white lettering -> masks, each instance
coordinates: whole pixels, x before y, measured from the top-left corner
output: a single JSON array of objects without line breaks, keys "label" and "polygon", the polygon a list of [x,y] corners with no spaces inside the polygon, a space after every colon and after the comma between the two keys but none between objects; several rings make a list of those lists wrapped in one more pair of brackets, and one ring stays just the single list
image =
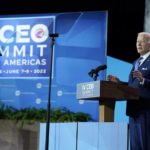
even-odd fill
[{"label": "white lettering", "polygon": [[24,54],[21,56],[25,57],[25,47],[26,49],[25,45],[22,46],[20,52],[17,46],[15,44],[14,49],[14,57],[16,57],[16,53],[17,53],[19,57],[21,54],[22,53]]},{"label": "white lettering", "polygon": [[[6,46],[5,49],[0,46],[0,52],[2,55],[3,56],[4,56],[6,52],[6,57],[9,57],[9,46]],[[3,49],[4,49],[4,50],[3,51]]]},{"label": "white lettering", "polygon": [[19,43],[29,43],[30,42],[30,38],[28,38],[29,34],[27,30],[31,29],[30,28],[30,25],[17,25],[16,30],[16,42]]},{"label": "white lettering", "polygon": [[[0,40],[4,43],[12,43],[14,41],[14,37],[10,37],[6,38],[6,34],[5,36],[6,31],[11,31],[13,35],[14,29],[15,28],[11,25],[6,25],[2,27],[0,31]],[[9,36],[10,36],[10,35],[9,34]],[[12,35],[11,34],[11,36],[12,36]]]},{"label": "white lettering", "polygon": [[43,49],[47,47],[47,45],[37,45],[37,48],[40,48],[40,55],[42,58],[43,54]]}]

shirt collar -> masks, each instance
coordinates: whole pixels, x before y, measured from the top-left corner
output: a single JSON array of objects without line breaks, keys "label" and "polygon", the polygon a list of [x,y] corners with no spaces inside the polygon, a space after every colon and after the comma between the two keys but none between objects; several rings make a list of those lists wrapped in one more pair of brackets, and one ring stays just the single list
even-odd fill
[{"label": "shirt collar", "polygon": [[150,50],[149,52],[142,56],[140,57],[143,57],[144,61],[150,54]]}]

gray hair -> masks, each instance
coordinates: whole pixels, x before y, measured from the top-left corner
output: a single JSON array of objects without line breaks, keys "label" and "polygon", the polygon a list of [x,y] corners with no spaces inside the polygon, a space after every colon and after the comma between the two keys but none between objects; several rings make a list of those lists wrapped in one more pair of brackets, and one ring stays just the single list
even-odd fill
[{"label": "gray hair", "polygon": [[148,32],[139,32],[138,35],[146,35],[147,36],[149,40],[148,39],[148,43],[150,43],[150,33]]},{"label": "gray hair", "polygon": [[139,32],[138,35],[148,35],[146,36],[150,37],[150,33],[148,32]]}]

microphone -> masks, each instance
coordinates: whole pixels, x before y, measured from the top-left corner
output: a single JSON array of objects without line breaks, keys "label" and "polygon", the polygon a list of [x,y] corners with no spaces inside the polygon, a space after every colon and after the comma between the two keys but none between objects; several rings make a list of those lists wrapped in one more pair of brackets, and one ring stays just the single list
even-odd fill
[{"label": "microphone", "polygon": [[103,70],[107,68],[107,66],[105,65],[100,65],[102,66],[98,66],[95,70],[95,72],[100,72],[98,71]]},{"label": "microphone", "polygon": [[88,74],[89,76],[93,78],[93,74],[96,74],[94,78],[94,80],[96,80],[98,75],[98,72],[107,68],[107,66],[105,65],[100,65],[102,66],[98,66],[96,69],[92,69]]},{"label": "microphone", "polygon": [[58,37],[60,35],[56,33],[54,34],[49,34],[50,37]]},{"label": "microphone", "polygon": [[49,36],[51,40],[51,49],[53,47],[55,39],[55,37],[58,37],[60,35],[56,33],[52,33],[54,34],[49,34]]}]

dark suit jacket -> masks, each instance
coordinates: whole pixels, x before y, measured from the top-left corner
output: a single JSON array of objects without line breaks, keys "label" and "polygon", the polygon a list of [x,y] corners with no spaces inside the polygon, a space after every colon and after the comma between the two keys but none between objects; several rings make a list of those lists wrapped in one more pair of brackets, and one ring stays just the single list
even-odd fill
[{"label": "dark suit jacket", "polygon": [[150,56],[148,56],[148,57],[139,68],[138,70],[141,72],[145,80],[144,83],[144,85],[141,85],[138,80],[138,79],[133,77],[132,71],[134,70],[135,63],[136,61],[134,62],[133,67],[130,73],[129,78],[128,85],[134,87],[139,88],[140,92],[140,100],[138,101],[127,101],[127,107],[126,114],[130,116],[137,116],[143,112],[148,111],[146,110],[150,110]]}]

